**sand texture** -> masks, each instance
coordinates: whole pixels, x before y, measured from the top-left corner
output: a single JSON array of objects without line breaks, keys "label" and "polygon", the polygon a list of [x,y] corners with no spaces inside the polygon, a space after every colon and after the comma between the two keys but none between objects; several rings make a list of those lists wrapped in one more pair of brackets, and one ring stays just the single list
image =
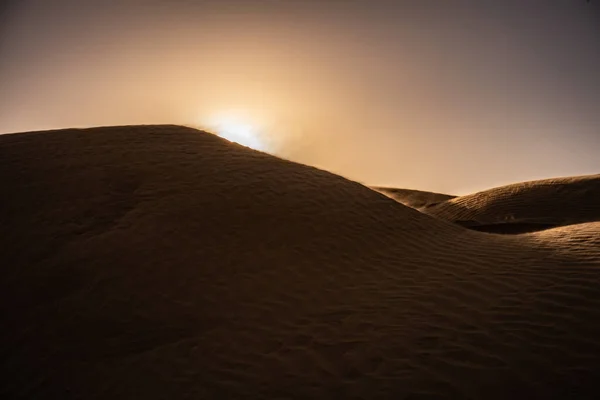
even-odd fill
[{"label": "sand texture", "polygon": [[546,229],[550,227],[596,221],[600,221],[600,174],[585,176],[558,178],[518,183],[491,189],[473,194],[452,198],[421,210],[430,215],[476,229],[493,231],[503,229],[508,230],[512,228],[515,232],[528,230],[532,231]]},{"label": "sand texture", "polygon": [[418,190],[373,186],[372,189],[382,193],[394,199],[403,204],[413,208],[421,210],[421,209],[428,208],[456,197],[457,196]]},{"label": "sand texture", "polygon": [[[587,222],[519,235],[498,235],[470,230],[442,218],[421,213],[367,187],[332,174],[260,153],[190,128],[171,126],[132,126],[0,135],[0,183],[2,188],[0,266],[1,303],[0,316],[0,399],[479,399],[600,399],[600,222]],[[540,189],[515,202],[499,201],[509,214],[574,220],[595,212],[598,177],[563,179],[570,190]],[[488,214],[485,201],[472,201],[472,220]],[[491,199],[511,198],[503,193]],[[494,218],[505,212],[493,210]]]}]

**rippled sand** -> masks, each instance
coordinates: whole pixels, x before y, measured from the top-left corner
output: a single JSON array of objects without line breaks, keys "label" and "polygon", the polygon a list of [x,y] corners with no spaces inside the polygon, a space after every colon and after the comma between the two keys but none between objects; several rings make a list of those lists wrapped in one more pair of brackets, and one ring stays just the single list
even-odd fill
[{"label": "rippled sand", "polygon": [[[596,398],[600,395],[600,242],[598,176],[566,179],[572,190],[539,189],[542,185],[514,186],[522,189],[444,199],[420,212],[367,187],[324,171],[265,155],[191,128],[172,126],[132,126],[0,135],[0,183],[2,187],[0,269],[1,292],[0,393],[4,399],[356,399],[451,398],[501,399]],[[509,215],[519,218],[549,218],[553,227],[532,233],[500,235],[468,229],[455,222],[495,223]]]}]

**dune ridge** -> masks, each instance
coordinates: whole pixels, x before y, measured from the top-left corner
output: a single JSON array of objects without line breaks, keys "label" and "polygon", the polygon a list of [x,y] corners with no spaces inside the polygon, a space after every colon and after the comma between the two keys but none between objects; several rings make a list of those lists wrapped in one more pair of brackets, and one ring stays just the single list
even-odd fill
[{"label": "dune ridge", "polygon": [[0,288],[2,292],[0,347],[0,394],[5,398],[85,398],[322,399],[340,398],[391,399],[414,398],[594,398],[599,395],[600,331],[600,269],[599,224],[592,222],[516,236],[500,236],[473,231],[403,205],[360,184],[320,170],[247,149],[201,131],[178,126],[129,126],[0,135],[0,180],[4,194],[0,217],[4,232],[0,254]]},{"label": "dune ridge", "polygon": [[542,229],[548,227],[581,223],[596,221],[600,221],[600,174],[585,176],[567,177],[539,180],[512,184],[483,191],[469,195],[456,197],[434,205],[421,211],[438,218],[472,227],[483,226],[490,226],[498,224],[528,224],[534,229],[536,224]]},{"label": "dune ridge", "polygon": [[386,187],[376,186],[371,186],[372,189],[384,194],[398,201],[403,204],[416,209],[420,209],[430,207],[439,203],[455,198],[457,196],[411,189],[406,189]]}]

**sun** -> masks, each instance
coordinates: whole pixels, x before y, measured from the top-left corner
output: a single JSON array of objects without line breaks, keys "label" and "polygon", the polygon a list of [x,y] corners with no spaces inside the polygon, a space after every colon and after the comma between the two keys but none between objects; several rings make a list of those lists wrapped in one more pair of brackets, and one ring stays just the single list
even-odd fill
[{"label": "sun", "polygon": [[261,134],[260,130],[254,125],[236,118],[230,117],[223,117],[214,120],[210,125],[210,129],[219,136],[225,139],[256,150],[265,151],[268,149],[265,141]]}]

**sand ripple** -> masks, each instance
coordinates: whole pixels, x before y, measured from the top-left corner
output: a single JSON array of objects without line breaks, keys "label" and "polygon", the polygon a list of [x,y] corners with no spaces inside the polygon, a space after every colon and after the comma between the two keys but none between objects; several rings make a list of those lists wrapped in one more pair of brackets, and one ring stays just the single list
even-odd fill
[{"label": "sand ripple", "polygon": [[[0,221],[4,232],[0,254],[1,323],[0,358],[2,398],[290,399],[515,398],[598,398],[600,392],[600,224],[592,221],[516,236],[495,235],[468,230],[448,221],[416,211],[362,185],[320,170],[261,154],[189,128],[170,126],[139,126],[0,135],[0,181],[3,193]],[[575,218],[597,211],[597,204],[586,200],[596,189],[597,177],[568,181],[579,188],[575,200],[570,190],[536,193],[535,204],[503,191],[492,199],[520,198],[516,203],[503,199],[497,207],[517,215]],[[487,214],[504,215],[504,211],[459,198],[445,201],[471,207],[465,218],[483,220]]]}]

